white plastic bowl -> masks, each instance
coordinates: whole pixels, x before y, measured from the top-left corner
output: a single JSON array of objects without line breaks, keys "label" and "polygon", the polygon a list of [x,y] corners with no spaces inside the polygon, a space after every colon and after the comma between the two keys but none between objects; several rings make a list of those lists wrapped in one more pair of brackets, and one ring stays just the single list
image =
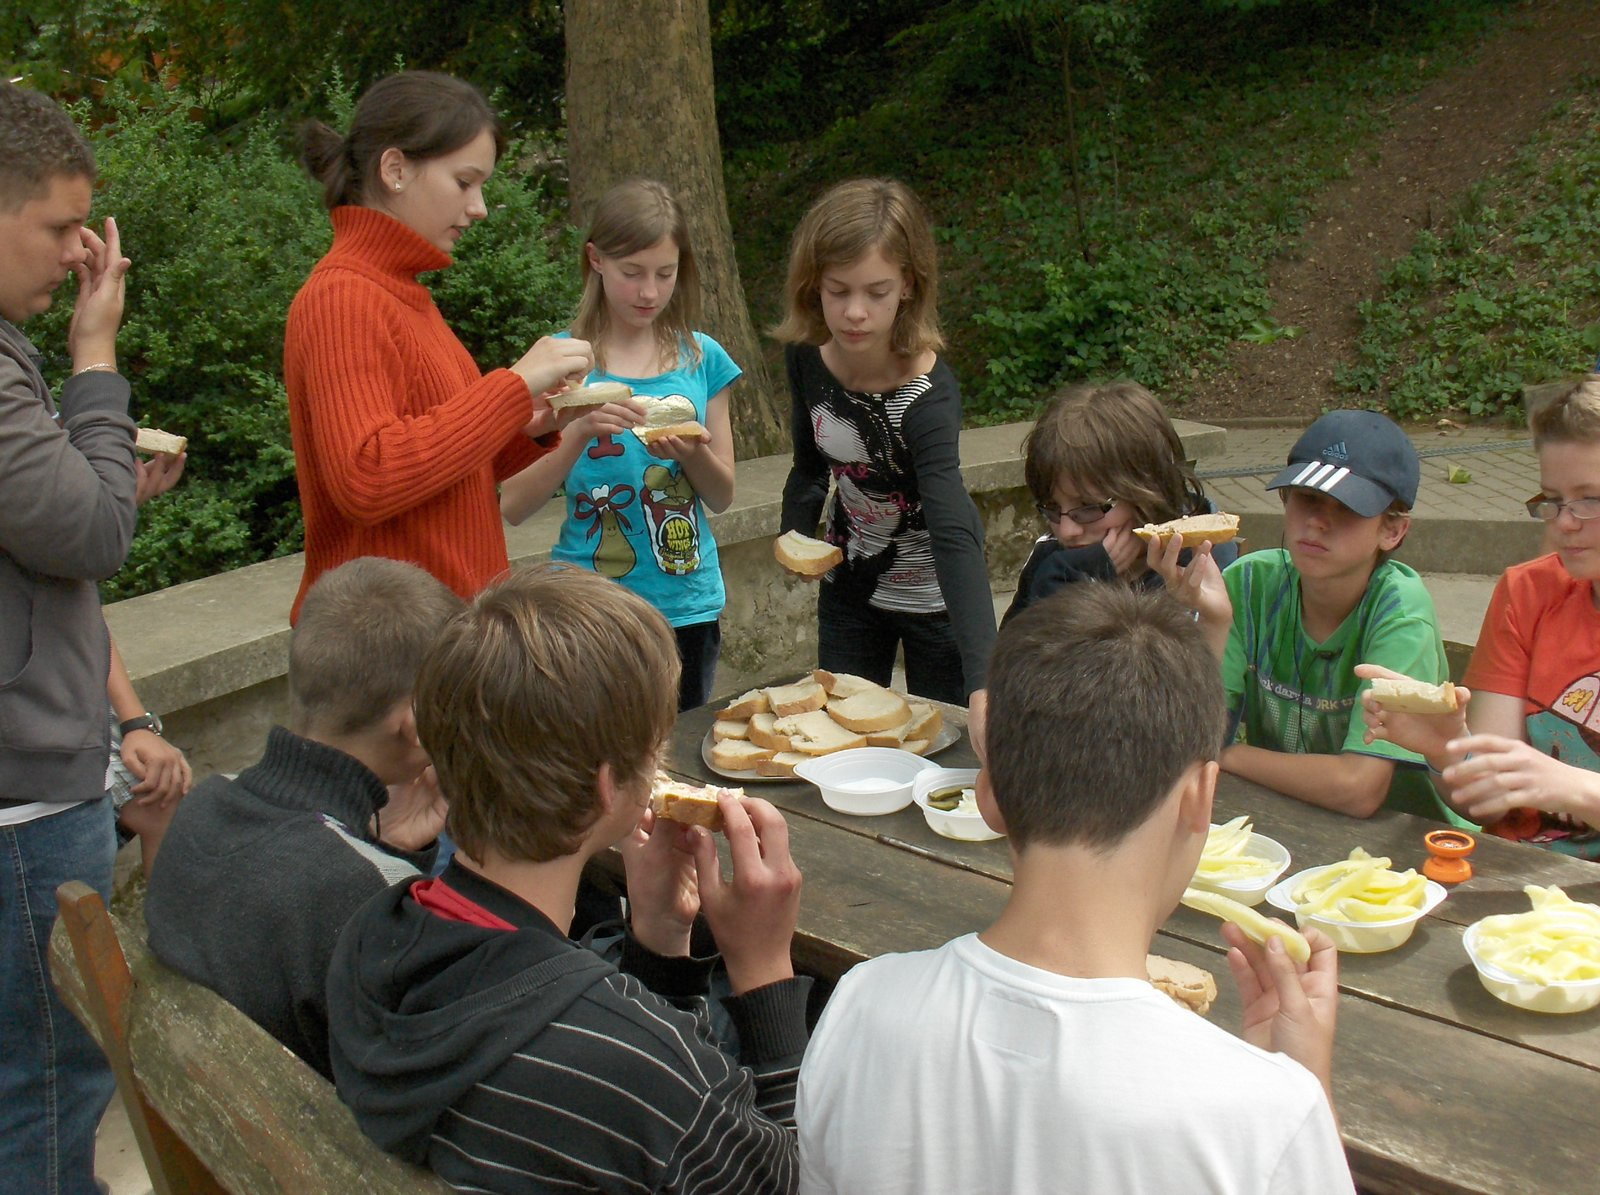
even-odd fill
[{"label": "white plastic bowl", "polygon": [[864,747],[817,757],[796,765],[795,774],[819,787],[825,805],[839,812],[859,816],[877,816],[897,812],[911,803],[913,781],[919,773],[936,765],[908,751],[883,747]]},{"label": "white plastic bowl", "polygon": [[1246,853],[1273,861],[1273,870],[1258,877],[1231,881],[1217,881],[1204,878],[1197,873],[1190,881],[1191,886],[1223,895],[1244,904],[1253,906],[1260,903],[1289,866],[1291,859],[1290,851],[1277,841],[1261,834],[1252,832]]},{"label": "white plastic bowl", "polygon": [[1430,880],[1425,881],[1424,898],[1420,908],[1400,918],[1371,922],[1349,922],[1321,916],[1304,916],[1291,897],[1292,890],[1303,881],[1311,879],[1334,864],[1304,870],[1285,879],[1268,891],[1266,898],[1275,907],[1294,914],[1298,926],[1302,929],[1312,925],[1326,933],[1341,953],[1378,953],[1398,948],[1410,938],[1418,922],[1449,895],[1444,887]]},{"label": "white plastic bowl", "polygon": [[1467,928],[1463,936],[1463,945],[1485,989],[1502,1001],[1527,1010],[1544,1013],[1563,1014],[1582,1012],[1600,1005],[1600,979],[1590,980],[1560,981],[1547,984],[1516,976],[1480,958],[1477,951],[1478,923]]},{"label": "white plastic bowl", "polygon": [[979,772],[975,769],[930,768],[916,776],[912,791],[913,799],[921,809],[929,827],[944,837],[965,841],[988,841],[1004,837],[984,823],[981,814],[934,809],[927,804],[928,798],[933,794],[952,787],[972,787]]}]

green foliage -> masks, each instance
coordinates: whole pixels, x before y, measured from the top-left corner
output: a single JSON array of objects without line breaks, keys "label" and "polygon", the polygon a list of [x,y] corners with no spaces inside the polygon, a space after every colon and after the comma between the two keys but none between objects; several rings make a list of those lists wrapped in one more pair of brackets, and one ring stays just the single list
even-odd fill
[{"label": "green foliage", "polygon": [[[190,438],[189,465],[177,489],[145,507],[128,565],[105,587],[110,600],[299,550],[303,538],[281,365],[285,320],[290,302],[332,237],[315,185],[282,152],[277,125],[252,121],[218,137],[193,118],[193,96],[184,88],[156,92],[149,103],[134,89],[114,87],[99,106],[104,118],[94,137],[102,174],[95,211],[116,216],[133,266],[118,355],[133,384],[135,417]],[[463,240],[455,267],[432,277],[442,308],[476,358],[489,366],[515,361],[536,337],[564,323],[576,300],[577,235],[553,214],[542,182],[503,167],[487,189],[492,214]],[[64,349],[71,297],[67,296],[28,330],[38,344]],[[332,93],[348,99],[335,79]]]},{"label": "green foliage", "polygon": [[1600,78],[1591,77],[1563,104],[1507,170],[1484,181],[1442,227],[1420,233],[1411,251],[1384,274],[1382,297],[1359,306],[1363,326],[1355,365],[1340,370],[1338,381],[1353,392],[1380,400],[1396,417],[1415,417],[1450,408],[1473,416],[1520,412],[1522,386],[1588,370],[1600,351],[1600,198],[1593,183],[1600,166]]}]

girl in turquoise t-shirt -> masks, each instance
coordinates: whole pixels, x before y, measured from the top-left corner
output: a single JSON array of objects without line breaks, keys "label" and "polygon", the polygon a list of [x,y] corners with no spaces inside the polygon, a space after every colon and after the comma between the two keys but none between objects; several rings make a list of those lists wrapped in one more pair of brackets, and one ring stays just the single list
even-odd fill
[{"label": "girl in turquoise t-shirt", "polygon": [[[710,697],[721,640],[719,617],[726,597],[715,544],[702,507],[723,511],[733,498],[734,460],[727,392],[742,371],[715,340],[693,329],[701,314],[698,275],[682,209],[665,185],[636,179],[610,188],[599,202],[582,254],[584,291],[569,334],[592,343],[596,365],[588,380],[623,382],[637,398],[591,409],[565,427],[559,447],[503,484],[501,510],[508,523],[520,524],[565,484],[566,514],[552,558],[592,569],[627,586],[661,610],[675,630],[683,666],[678,708],[698,707]],[[670,422],[696,421],[707,436],[666,436],[647,446],[635,432],[656,400],[666,400],[678,413]]]}]

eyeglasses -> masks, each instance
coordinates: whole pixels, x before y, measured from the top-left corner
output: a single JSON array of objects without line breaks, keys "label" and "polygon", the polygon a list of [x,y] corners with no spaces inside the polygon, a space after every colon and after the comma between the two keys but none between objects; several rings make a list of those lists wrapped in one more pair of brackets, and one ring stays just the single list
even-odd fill
[{"label": "eyeglasses", "polygon": [[1530,516],[1547,522],[1555,520],[1563,510],[1567,510],[1578,520],[1586,521],[1600,517],[1600,497],[1588,497],[1562,502],[1540,495],[1526,501],[1525,508]]},{"label": "eyeglasses", "polygon": [[1035,503],[1035,509],[1048,525],[1055,526],[1064,517],[1081,526],[1098,522],[1114,508],[1117,500],[1109,500],[1065,510],[1053,504]]}]

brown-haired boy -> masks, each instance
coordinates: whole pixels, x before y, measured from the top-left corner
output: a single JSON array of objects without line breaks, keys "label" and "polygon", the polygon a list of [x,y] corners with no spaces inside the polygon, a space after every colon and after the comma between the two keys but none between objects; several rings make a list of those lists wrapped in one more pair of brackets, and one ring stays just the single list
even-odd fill
[{"label": "brown-haired boy", "polygon": [[[647,810],[657,758],[676,717],[679,663],[674,636],[662,615],[635,594],[588,570],[548,566],[516,572],[483,592],[446,631],[423,669],[416,691],[418,726],[448,799],[456,856],[436,880],[398,884],[361,911],[345,931],[329,974],[331,1049],[338,1089],[366,1133],[386,1149],[429,1166],[457,1187],[484,1190],[557,1189],[776,1193],[794,1188],[793,1088],[804,1043],[807,981],[794,978],[789,952],[801,888],[781,815],[763,800],[719,798],[734,871],[724,882],[714,841],[705,830],[652,819]],[[631,920],[619,970],[568,938],[579,878],[591,857],[619,845],[626,865]],[[712,959],[690,957],[690,926],[702,911],[721,949],[734,996],[725,1002],[738,1028],[743,1066],[711,1044],[704,1000]]]},{"label": "brown-haired boy", "polygon": [[1148,558],[1178,598],[1195,606],[1220,660],[1230,713],[1229,742],[1220,760],[1223,769],[1303,801],[1364,819],[1385,807],[1439,820],[1460,822],[1432,788],[1424,760],[1393,743],[1367,743],[1357,704],[1369,682],[1354,673],[1357,663],[1376,663],[1433,684],[1449,678],[1432,598],[1414,569],[1390,557],[1407,535],[1421,475],[1417,449],[1395,422],[1376,412],[1341,409],[1318,418],[1291,448],[1286,468],[1267,484],[1284,502],[1283,545],[1243,555],[1222,573],[1204,552],[1185,568],[1178,567],[1176,541],[1151,543]]},{"label": "brown-haired boy", "polygon": [[1008,834],[1015,880],[1005,909],[989,928],[922,953],[882,956],[848,972],[828,1003],[802,1070],[797,1106],[804,1191],[1112,1191],[1347,1192],[1352,1190],[1328,1096],[1337,990],[1335,950],[1313,930],[1311,962],[1298,969],[1277,941],[1265,951],[1226,925],[1230,966],[1244,1002],[1242,1042],[1156,991],[1147,980],[1146,952],[1192,876],[1208,831],[1225,710],[1216,665],[1191,615],[1165,595],[1110,585],[1076,585],[1021,612],[1001,630],[989,672],[989,721],[976,795],[986,822]]},{"label": "brown-haired boy", "polygon": [[412,691],[427,651],[463,602],[444,584],[415,565],[367,556],[322,574],[308,593],[289,643],[289,682],[294,728],[272,727],[263,759],[232,779],[218,774],[200,783],[177,808],[149,882],[146,909],[151,949],[169,966],[222,995],[330,1079],[325,992],[329,961],[344,923],[364,902],[394,882],[430,868],[444,811],[412,713]]}]

